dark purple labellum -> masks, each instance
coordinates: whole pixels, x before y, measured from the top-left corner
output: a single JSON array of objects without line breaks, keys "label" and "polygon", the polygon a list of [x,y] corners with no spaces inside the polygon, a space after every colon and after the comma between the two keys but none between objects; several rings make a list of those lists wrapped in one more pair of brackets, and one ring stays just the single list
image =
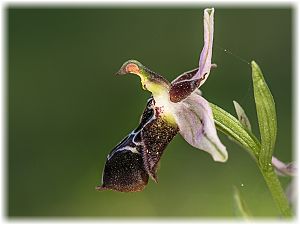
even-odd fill
[{"label": "dark purple labellum", "polygon": [[170,100],[175,103],[179,102],[189,96],[192,92],[198,88],[201,82],[201,81],[205,79],[206,74],[204,74],[204,76],[199,79],[193,79],[193,78],[196,74],[198,70],[198,68],[184,73],[178,77],[178,78],[173,81],[172,81],[169,93],[170,95]]},{"label": "dark purple labellum", "polygon": [[156,119],[150,122],[146,125],[142,131],[142,138],[144,143],[145,149],[142,153],[145,167],[148,173],[155,182],[157,182],[157,174],[156,176],[158,164],[163,152],[169,143],[178,132],[178,128],[168,124],[162,118],[158,117]]},{"label": "dark purple labellum", "polygon": [[115,152],[111,158],[107,161],[104,169],[102,181],[103,182],[102,186],[97,187],[97,190],[102,190],[109,189],[122,192],[133,192],[140,191],[144,189],[145,185],[147,185],[149,176],[145,170],[143,164],[143,160],[140,154],[135,153],[130,150],[126,150],[126,148],[123,150]]},{"label": "dark purple labellum", "polygon": [[140,120],[140,125],[118,144],[111,152],[108,156],[103,173],[102,180],[102,186],[98,186],[96,190],[107,190],[107,189],[124,192],[134,192],[143,190],[146,185],[147,185],[149,176],[157,182],[157,167],[164,150],[168,144],[177,133],[178,131],[178,126],[170,125],[163,120],[156,109],[153,98],[150,98]]}]

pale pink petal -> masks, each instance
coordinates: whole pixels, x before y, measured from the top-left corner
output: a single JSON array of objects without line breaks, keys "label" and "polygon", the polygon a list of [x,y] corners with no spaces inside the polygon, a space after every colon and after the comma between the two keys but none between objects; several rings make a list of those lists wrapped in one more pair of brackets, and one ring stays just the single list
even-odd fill
[{"label": "pale pink petal", "polygon": [[285,176],[295,176],[296,174],[296,168],[294,164],[295,163],[289,163],[287,164],[283,162],[276,158],[277,157],[272,156],[272,165],[274,166],[275,170],[275,171],[278,175]]},{"label": "pale pink petal", "polygon": [[204,46],[201,53],[199,61],[199,69],[196,75],[195,74],[195,79],[201,79],[200,86],[204,83],[208,76],[210,72],[211,66],[212,51],[213,43],[214,22],[214,10],[213,8],[211,9],[205,9],[204,14]]},{"label": "pale pink petal", "polygon": [[214,19],[214,9],[204,9],[204,46],[201,52],[199,63],[199,68],[186,72],[182,74],[172,81],[171,86],[169,92],[171,101],[176,103],[181,101],[188,96],[205,82],[208,77],[212,65],[211,63],[212,53],[213,41]]},{"label": "pale pink petal", "polygon": [[202,97],[197,93],[193,93],[180,103],[176,103],[175,118],[179,128],[179,132],[188,143],[197,148],[203,150],[207,152],[212,156],[215,161],[225,162],[227,160],[228,156],[225,146],[221,142],[217,134],[213,118],[213,114],[208,102]]}]

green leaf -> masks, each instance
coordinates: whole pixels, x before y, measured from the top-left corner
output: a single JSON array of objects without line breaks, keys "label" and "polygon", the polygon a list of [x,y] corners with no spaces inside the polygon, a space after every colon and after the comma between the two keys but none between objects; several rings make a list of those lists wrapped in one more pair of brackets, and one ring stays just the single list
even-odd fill
[{"label": "green leaf", "polygon": [[250,122],[244,110],[240,105],[238,102],[234,101],[233,101],[237,116],[238,119],[242,125],[250,131],[252,130]]},{"label": "green leaf", "polygon": [[267,169],[270,167],[271,161],[272,156],[275,144],[277,132],[277,123],[275,105],[273,97],[265,81],[262,73],[258,65],[253,61],[251,62],[252,68],[252,75],[255,101],[260,132],[261,140],[261,149],[259,157],[259,162],[263,169]]},{"label": "green leaf", "polygon": [[250,217],[251,215],[249,210],[245,202],[240,193],[239,189],[235,186],[234,187],[233,195],[234,203],[234,212],[236,216],[242,217],[246,219]]},{"label": "green leaf", "polygon": [[210,104],[211,108],[212,108],[215,124],[217,129],[233,139],[237,142],[243,147],[247,150],[253,155],[255,159],[258,159],[259,154],[260,150],[260,144],[256,137],[237,120],[237,119],[227,112],[219,107],[211,103]]},{"label": "green leaf", "polygon": [[[215,124],[217,129],[233,139],[237,142],[243,147],[250,152],[254,159],[258,162],[260,154],[261,149],[261,145],[255,136],[247,129],[234,117],[230,114],[214,104],[210,103],[213,113]],[[289,218],[292,214],[291,210],[289,206],[289,203],[285,195],[277,176],[274,171],[270,162],[269,170],[264,169],[258,163],[258,165],[270,191],[275,202],[282,215]]]}]

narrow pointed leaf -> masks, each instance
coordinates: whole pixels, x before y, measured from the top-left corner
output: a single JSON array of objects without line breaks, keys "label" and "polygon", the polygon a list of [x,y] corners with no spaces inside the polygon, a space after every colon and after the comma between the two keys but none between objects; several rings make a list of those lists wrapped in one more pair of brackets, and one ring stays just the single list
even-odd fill
[{"label": "narrow pointed leaf", "polygon": [[219,107],[211,103],[210,104],[211,108],[212,108],[215,124],[217,129],[222,132],[226,135],[231,137],[243,147],[250,152],[250,154],[254,156],[255,159],[258,159],[259,151],[260,153],[260,147],[261,147],[259,142],[256,138],[249,130],[245,129],[243,125],[234,117],[230,114]]},{"label": "narrow pointed leaf", "polygon": [[234,186],[234,191],[233,195],[234,203],[234,212],[236,216],[245,218],[246,219],[250,217],[251,215],[247,206],[245,202],[240,193],[240,192],[236,186]]},{"label": "narrow pointed leaf", "polygon": [[[215,123],[218,130],[231,137],[239,143],[243,147],[250,152],[254,158],[258,163],[261,147],[261,145],[255,136],[247,129],[245,129],[243,125],[234,117],[219,107],[211,103],[210,103],[213,113]],[[288,201],[285,196],[281,185],[276,174],[271,167],[271,170],[266,170],[259,166],[259,167],[270,190],[274,200],[278,208],[283,215],[288,217],[292,215],[289,205]]]},{"label": "narrow pointed leaf", "polygon": [[251,66],[252,64],[252,75],[255,101],[258,120],[261,139],[261,149],[259,157],[259,162],[263,168],[267,168],[271,162],[271,160],[275,144],[277,132],[277,121],[276,116],[275,103],[272,95],[265,81],[262,73],[258,65],[252,60]]},{"label": "narrow pointed leaf", "polygon": [[249,120],[244,110],[238,102],[234,101],[233,101],[235,109],[238,119],[242,125],[250,131],[252,130],[251,127],[250,121]]}]

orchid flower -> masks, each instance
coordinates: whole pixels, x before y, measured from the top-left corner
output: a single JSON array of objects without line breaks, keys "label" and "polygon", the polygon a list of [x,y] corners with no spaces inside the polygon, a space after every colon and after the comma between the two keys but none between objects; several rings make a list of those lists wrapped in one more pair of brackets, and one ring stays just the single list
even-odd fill
[{"label": "orchid flower", "polygon": [[200,149],[209,153],[215,161],[224,162],[227,160],[227,152],[225,147],[221,142],[218,137],[214,123],[212,111],[209,104],[202,96],[198,88],[205,82],[209,75],[212,64],[211,64],[213,40],[214,18],[214,9],[204,9],[204,46],[200,55],[199,67],[190,71],[184,73],[170,83],[158,73],[152,71],[135,60],[130,60],[124,63],[117,74],[124,75],[130,73],[140,76],[142,88],[151,92],[152,96],[149,100],[141,117],[139,126],[134,130],[113,149],[108,156],[103,173],[102,180],[102,185],[95,188],[98,190],[104,190],[109,189],[124,192],[133,192],[143,190],[147,183],[149,176],[157,183],[157,169],[159,161],[166,147],[176,134],[179,132],[188,143],[196,148]]}]

